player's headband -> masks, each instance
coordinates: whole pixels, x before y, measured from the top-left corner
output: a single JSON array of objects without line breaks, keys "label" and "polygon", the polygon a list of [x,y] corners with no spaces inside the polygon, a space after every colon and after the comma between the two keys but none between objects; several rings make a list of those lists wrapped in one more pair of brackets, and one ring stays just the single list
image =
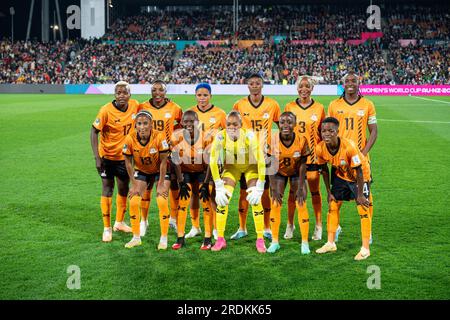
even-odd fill
[{"label": "player's headband", "polygon": [[150,119],[151,120],[153,119],[151,113],[145,110],[142,110],[137,113],[135,118],[137,119],[140,116],[144,116]]},{"label": "player's headband", "polygon": [[207,83],[201,83],[197,85],[195,89],[195,91],[200,90],[198,89],[204,88],[208,90],[211,95],[211,86]]}]

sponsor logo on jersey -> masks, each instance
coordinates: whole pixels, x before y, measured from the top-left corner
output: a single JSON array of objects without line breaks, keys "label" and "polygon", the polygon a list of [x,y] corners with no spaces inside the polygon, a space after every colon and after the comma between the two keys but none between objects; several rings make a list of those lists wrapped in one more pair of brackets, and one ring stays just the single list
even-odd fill
[{"label": "sponsor logo on jersey", "polygon": [[352,162],[356,165],[362,164],[361,163],[360,159],[358,155],[356,155],[352,157]]},{"label": "sponsor logo on jersey", "polygon": [[337,114],[344,114],[344,111],[343,110],[339,110],[338,109]]},{"label": "sponsor logo on jersey", "polygon": [[245,113],[244,111],[243,116],[249,116],[251,114],[247,113]]}]

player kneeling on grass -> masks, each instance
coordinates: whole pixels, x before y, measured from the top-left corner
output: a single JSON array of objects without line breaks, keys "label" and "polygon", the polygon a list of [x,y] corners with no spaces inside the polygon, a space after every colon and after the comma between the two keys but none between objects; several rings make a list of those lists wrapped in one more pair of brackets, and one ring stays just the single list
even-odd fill
[{"label": "player kneeling on grass", "polygon": [[209,196],[209,188],[210,172],[207,161],[209,160],[209,148],[211,144],[211,139],[206,139],[204,133],[198,129],[199,120],[197,114],[193,110],[188,110],[183,114],[181,122],[183,129],[175,132],[172,138],[171,144],[172,150],[171,154],[179,186],[179,192],[177,222],[177,231],[178,235],[177,242],[171,247],[175,250],[179,249],[185,245],[185,228],[187,213],[193,194],[193,185],[197,183],[202,186],[199,189],[199,197],[202,202],[204,221],[205,238],[201,247],[202,250],[210,250],[212,245],[211,240],[213,220],[213,216]]},{"label": "player kneeling on grass", "polygon": [[[264,210],[261,203],[261,198],[264,191],[265,177],[265,160],[256,137],[253,132],[242,129],[242,119],[239,111],[231,111],[228,115],[226,121],[226,130],[220,131],[215,137],[211,148],[210,167],[215,186],[216,195],[215,198],[217,204],[216,217],[216,224],[218,232],[218,238],[216,244],[210,249],[213,251],[219,251],[227,247],[224,235],[228,211],[228,205],[237,181],[238,181],[243,173],[247,182],[247,200],[251,206],[257,235],[256,246],[258,252],[262,253],[266,252],[266,249],[263,237],[264,223]],[[219,175],[219,160],[223,167],[223,172]]]},{"label": "player kneeling on grass", "polygon": [[128,196],[130,200],[130,217],[133,235],[133,239],[124,246],[130,248],[141,245],[140,232],[140,207],[141,200],[148,187],[149,191],[153,188],[154,182],[158,179],[157,188],[157,204],[159,212],[161,236],[158,249],[167,249],[167,236],[169,225],[168,190],[170,183],[170,178],[167,174],[167,162],[169,150],[169,145],[162,134],[152,129],[152,115],[147,111],[141,111],[137,113],[135,123],[135,131],[127,136],[123,149],[126,167],[131,183],[131,187]]},{"label": "player kneeling on grass", "polygon": [[286,184],[290,178],[291,191],[296,195],[296,204],[298,211],[298,217],[302,239],[301,250],[302,254],[310,254],[308,239],[309,225],[309,217],[306,205],[306,187],[305,183],[306,171],[306,162],[310,152],[306,138],[293,131],[296,125],[296,116],[291,112],[284,112],[280,117],[280,132],[276,136],[272,137],[270,151],[272,162],[271,168],[278,168],[276,174],[270,175],[271,205],[271,220],[272,242],[267,251],[272,254],[280,249],[278,238],[281,218],[281,210]]},{"label": "player kneeling on grass", "polygon": [[[335,118],[329,117],[324,119],[321,129],[322,141],[316,147],[316,153],[318,164],[322,166],[323,177],[328,195],[329,210],[327,220],[328,242],[315,252],[320,253],[332,252],[337,250],[335,242],[335,235],[339,220],[339,210],[338,201],[345,201],[356,200],[358,212],[360,216],[362,240],[362,246],[359,253],[355,256],[354,260],[363,260],[370,256],[369,242],[371,231],[371,217],[369,213],[370,199],[370,169],[368,161],[362,154],[354,143],[350,140],[338,137],[339,121]],[[330,189],[330,177],[327,164],[328,162],[335,168],[334,174],[331,178],[331,192]]]}]

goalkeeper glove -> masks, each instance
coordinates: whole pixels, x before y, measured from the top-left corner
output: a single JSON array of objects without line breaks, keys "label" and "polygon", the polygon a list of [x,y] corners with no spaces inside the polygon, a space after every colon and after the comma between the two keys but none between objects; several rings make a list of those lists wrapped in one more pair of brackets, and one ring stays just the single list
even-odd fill
[{"label": "goalkeeper glove", "polygon": [[264,189],[265,181],[260,181],[258,178],[256,185],[256,186],[248,188],[247,191],[248,194],[246,198],[250,205],[256,205],[261,202],[261,198],[264,191]]},{"label": "goalkeeper glove", "polygon": [[231,197],[231,193],[225,188],[224,181],[221,179],[219,179],[214,181],[216,190],[216,195],[215,199],[218,206],[225,206],[229,204],[229,198]]}]

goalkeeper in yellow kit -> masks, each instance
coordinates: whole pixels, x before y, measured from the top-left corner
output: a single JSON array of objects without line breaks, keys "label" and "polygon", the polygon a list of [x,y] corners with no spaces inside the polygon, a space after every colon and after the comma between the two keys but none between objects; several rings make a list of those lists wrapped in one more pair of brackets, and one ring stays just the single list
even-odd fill
[{"label": "goalkeeper in yellow kit", "polygon": [[[211,249],[213,251],[219,251],[227,247],[224,235],[228,211],[228,205],[234,189],[242,174],[243,173],[247,182],[247,200],[251,206],[257,235],[256,246],[258,252],[265,253],[266,249],[263,237],[264,225],[264,210],[261,203],[261,198],[264,191],[265,177],[265,160],[255,134],[242,128],[242,119],[239,111],[231,111],[226,118],[226,129],[219,132],[215,137],[211,147],[210,160],[211,173],[214,181],[216,192],[215,200],[217,204],[216,217],[216,223],[218,234],[218,238],[215,244]],[[219,164],[223,165],[223,170],[221,174],[219,172]]]}]

